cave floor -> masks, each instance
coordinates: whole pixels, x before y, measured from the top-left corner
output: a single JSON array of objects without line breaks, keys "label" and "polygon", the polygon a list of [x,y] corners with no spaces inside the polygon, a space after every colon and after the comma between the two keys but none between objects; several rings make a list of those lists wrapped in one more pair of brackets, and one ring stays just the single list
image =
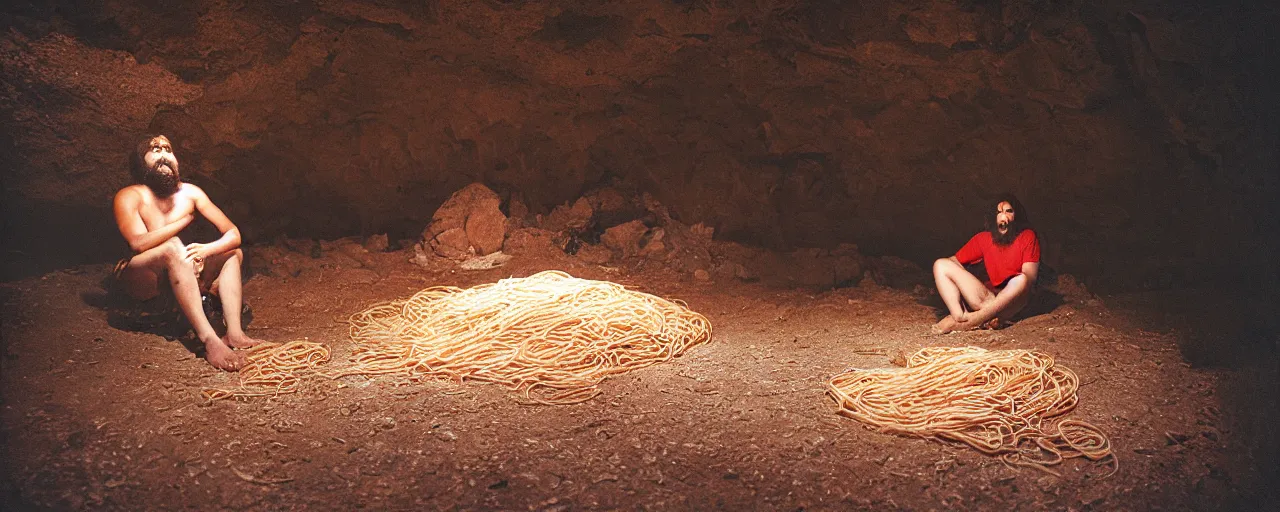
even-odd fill
[{"label": "cave floor", "polygon": [[[110,327],[97,301],[108,266],[84,266],[3,285],[3,499],[7,510],[31,508],[435,509],[579,510],[586,509],[1047,509],[1233,509],[1258,500],[1257,450],[1228,416],[1245,408],[1222,397],[1236,370],[1195,368],[1183,362],[1176,329],[1157,329],[1106,299],[1066,302],[1001,330],[930,336],[935,311],[910,292],[872,285],[821,292],[769,289],[754,283],[704,283],[663,268],[603,267],[565,258],[516,258],[502,268],[480,271],[419,268],[403,252],[371,254],[358,268],[323,256],[296,276],[257,275],[245,285],[255,316],[248,333],[270,341],[305,339],[330,343],[338,360],[351,350],[344,319],[361,308],[433,285],[469,286],[554,268],[585,278],[615,281],[660,296],[680,299],[712,320],[715,338],[674,360],[608,379],[596,399],[572,406],[522,406],[515,394],[496,384],[440,381],[405,383],[389,377],[309,381],[298,394],[207,403],[200,396],[201,387],[232,385],[234,376],[216,371],[175,340]],[[836,413],[823,381],[847,368],[889,366],[889,354],[935,345],[1039,349],[1080,376],[1080,406],[1068,416],[1094,423],[1109,435],[1120,464],[1116,474],[1105,464],[1074,458],[1057,467],[1058,477],[1030,468],[1015,469],[963,445],[882,434]]]}]

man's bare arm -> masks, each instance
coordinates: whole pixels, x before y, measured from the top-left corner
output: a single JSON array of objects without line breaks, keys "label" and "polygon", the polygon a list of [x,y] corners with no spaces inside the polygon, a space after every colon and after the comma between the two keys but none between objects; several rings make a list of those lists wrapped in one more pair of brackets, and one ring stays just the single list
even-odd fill
[{"label": "man's bare arm", "polygon": [[128,189],[120,191],[115,197],[113,207],[115,219],[119,230],[135,254],[149,250],[174,237],[189,225],[194,219],[194,214],[188,214],[172,222],[153,231],[148,231],[139,212],[140,199],[136,191]]},{"label": "man's bare arm", "polygon": [[184,183],[184,187],[192,187],[196,210],[213,224],[223,235],[217,240],[207,244],[191,244],[187,246],[188,256],[205,258],[237,249],[241,243],[241,236],[237,227],[207,196],[203,191],[194,185]]},{"label": "man's bare arm", "polygon": [[1037,281],[1039,265],[1039,262],[1026,262],[1022,264],[1021,273],[1027,277],[1028,281],[1028,286],[1034,285]]}]

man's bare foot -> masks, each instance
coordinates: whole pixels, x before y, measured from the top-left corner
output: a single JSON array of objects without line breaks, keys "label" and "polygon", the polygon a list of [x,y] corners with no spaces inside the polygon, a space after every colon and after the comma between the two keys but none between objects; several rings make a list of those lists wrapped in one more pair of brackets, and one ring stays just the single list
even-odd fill
[{"label": "man's bare foot", "polygon": [[931,327],[931,332],[935,334],[947,334],[956,329],[957,321],[950,315],[946,315],[938,322]]},{"label": "man's bare foot", "polygon": [[213,341],[205,344],[206,355],[206,359],[213,367],[226,371],[238,371],[245,365],[245,359],[243,355],[235,352],[220,339],[213,337]]},{"label": "man's bare foot", "polygon": [[957,321],[953,329],[955,331],[965,331],[976,330],[983,327],[986,323],[980,323],[974,320],[974,315],[971,314],[964,319]]},{"label": "man's bare foot", "polygon": [[221,340],[228,346],[234,348],[249,348],[262,343],[262,340],[255,339],[242,332],[235,334],[229,333]]}]

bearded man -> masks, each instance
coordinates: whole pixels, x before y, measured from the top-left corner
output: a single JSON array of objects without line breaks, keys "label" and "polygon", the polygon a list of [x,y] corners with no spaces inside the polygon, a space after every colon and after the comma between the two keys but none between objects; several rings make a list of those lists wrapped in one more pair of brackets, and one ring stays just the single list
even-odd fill
[{"label": "bearded man", "polygon": [[[216,368],[237,372],[244,364],[246,359],[232,348],[246,348],[260,343],[244,333],[241,323],[242,290],[241,271],[243,256],[239,230],[199,187],[181,180],[178,161],[168,138],[162,135],[146,136],[134,150],[131,173],[135,183],[120,190],[114,197],[114,214],[118,228],[134,253],[117,264],[115,275],[124,291],[136,300],[147,300],[158,296],[163,285],[170,286],[182,312],[205,347],[207,361]],[[221,232],[221,237],[209,243],[183,243],[177,236],[195,220],[197,214],[207,219]],[[203,310],[201,295],[203,289],[220,296],[226,327],[226,336],[219,338]]]},{"label": "bearded man", "polygon": [[[996,328],[1010,319],[1028,303],[1038,275],[1040,256],[1039,239],[1031,228],[1029,215],[1015,196],[1006,193],[998,199],[986,217],[986,230],[975,235],[952,257],[938,259],[933,267],[936,286],[949,314],[932,327],[933,332],[943,334],[958,330],[966,330],[984,327]],[[963,266],[983,262],[988,278],[986,282],[981,281]]]}]

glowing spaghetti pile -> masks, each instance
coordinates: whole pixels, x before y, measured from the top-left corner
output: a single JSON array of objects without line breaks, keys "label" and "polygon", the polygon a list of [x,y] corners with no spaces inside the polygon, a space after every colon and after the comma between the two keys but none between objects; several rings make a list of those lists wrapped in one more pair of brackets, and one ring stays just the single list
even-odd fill
[{"label": "glowing spaghetti pile", "polygon": [[600,393],[596,386],[606,377],[668,360],[711,338],[711,327],[706,318],[682,305],[607,282],[579,279],[557,271],[547,271],[525,278],[512,278],[463,290],[455,287],[432,287],[409,298],[376,305],[351,317],[350,337],[357,343],[351,367],[334,373],[334,378],[347,375],[401,374],[409,376],[443,376],[500,383],[518,391],[526,398],[539,403],[564,404],[586,401]]},{"label": "glowing spaghetti pile", "polygon": [[1078,378],[1070,369],[1054,364],[1053,358],[1041,353],[1022,350],[990,351],[975,347],[955,348],[932,347],[919,350],[908,358],[906,367],[869,370],[851,370],[828,380],[828,392],[840,405],[840,413],[889,432],[927,438],[940,438],[963,442],[986,454],[1000,456],[1005,463],[1032,466],[1043,470],[1068,458],[1083,456],[1093,461],[1108,458],[1116,462],[1107,437],[1096,426],[1080,421],[1063,419],[1050,428],[1044,422],[1073,410],[1078,402]]},{"label": "glowing spaghetti pile", "polygon": [[295,392],[299,386],[301,378],[316,373],[315,367],[330,360],[330,352],[327,346],[318,343],[306,341],[292,341],[284,344],[265,342],[248,349],[246,353],[247,364],[238,372],[239,387],[235,389],[206,388],[201,392],[209,401],[235,397],[270,396]]}]

